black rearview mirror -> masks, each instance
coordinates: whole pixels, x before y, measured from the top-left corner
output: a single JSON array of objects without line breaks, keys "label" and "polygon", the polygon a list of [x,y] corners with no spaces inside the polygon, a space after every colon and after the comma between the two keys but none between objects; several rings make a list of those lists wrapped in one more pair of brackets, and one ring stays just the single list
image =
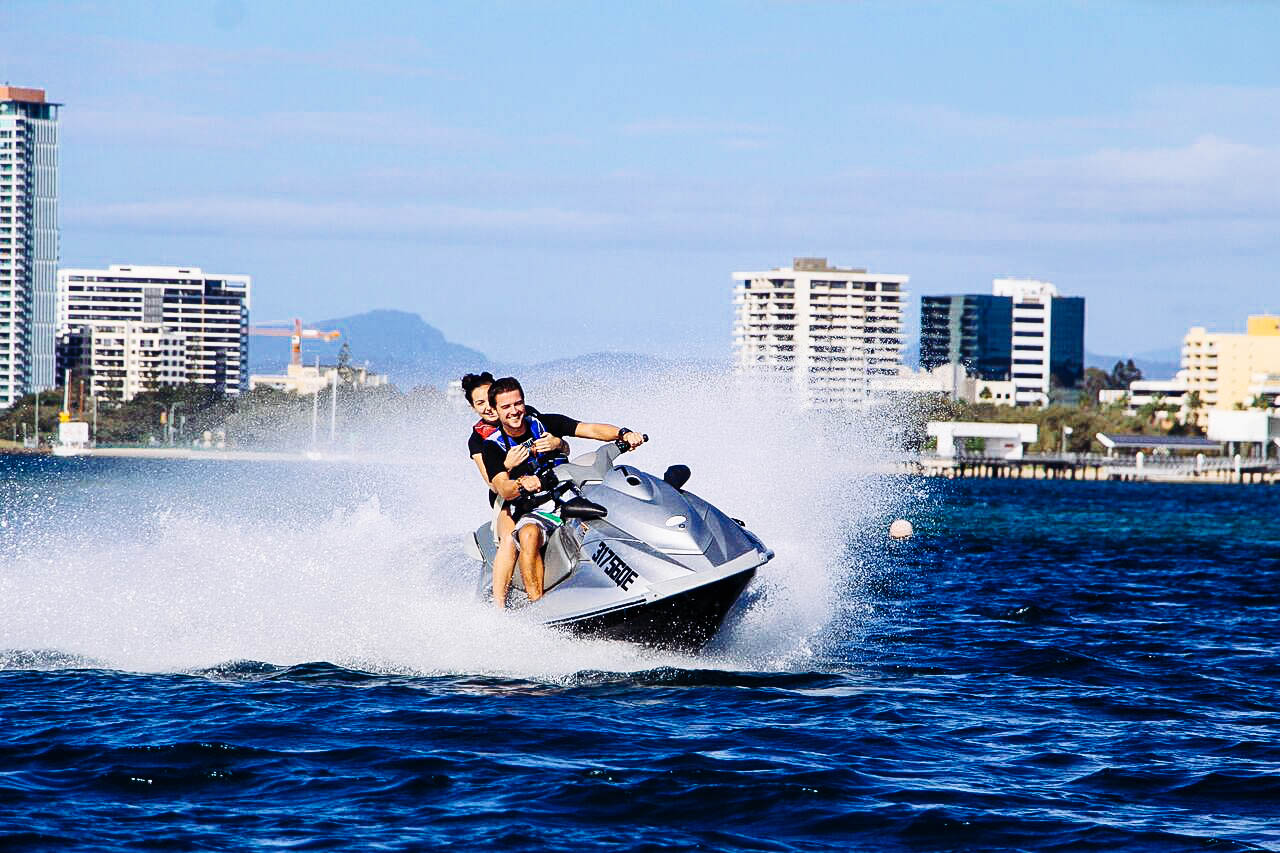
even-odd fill
[{"label": "black rearview mirror", "polygon": [[607,514],[607,508],[581,497],[575,497],[560,506],[558,513],[563,519],[593,520],[604,518]]},{"label": "black rearview mirror", "polygon": [[664,481],[679,491],[685,485],[691,476],[691,471],[689,467],[685,465],[672,465],[666,471],[663,477]]}]

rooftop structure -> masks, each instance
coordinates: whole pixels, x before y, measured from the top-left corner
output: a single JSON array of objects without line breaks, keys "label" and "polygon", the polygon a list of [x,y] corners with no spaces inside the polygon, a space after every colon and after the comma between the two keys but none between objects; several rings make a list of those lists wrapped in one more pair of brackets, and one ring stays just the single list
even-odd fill
[{"label": "rooftop structure", "polygon": [[1169,406],[1179,410],[1178,415],[1179,419],[1185,422],[1189,388],[1186,371],[1179,371],[1174,379],[1145,379],[1132,381],[1126,389],[1103,389],[1098,392],[1098,402],[1104,406],[1124,402],[1126,406],[1126,415],[1135,416],[1142,407],[1153,404]]},{"label": "rooftop structure", "polygon": [[264,387],[271,388],[304,396],[311,395],[332,385],[336,373],[339,382],[348,383],[357,388],[372,388],[389,384],[389,376],[371,372],[368,366],[322,365],[309,366],[298,364],[289,364],[285,374],[254,374],[249,377],[249,390]]},{"label": "rooftop structure", "polygon": [[43,89],[0,85],[0,408],[9,406],[25,394],[55,386],[56,273],[59,254],[57,169],[58,165],[58,104],[47,101]]},{"label": "rooftop structure", "polygon": [[[1023,458],[1024,445],[1036,442],[1038,438],[1038,425],[1028,423],[1012,423],[931,421],[926,424],[926,434],[937,439],[937,455],[947,458],[959,456],[977,456],[982,458],[1016,460]],[[976,451],[966,450],[965,439],[975,440],[982,445],[982,449]],[[957,447],[957,439],[963,440]]]},{"label": "rooftop structure", "polygon": [[733,273],[735,317],[733,337],[736,367],[740,370],[766,369],[788,376],[803,405],[822,407],[845,407],[869,398],[875,386],[885,384],[885,378],[896,376],[902,359],[903,307],[909,276],[868,273],[866,269],[831,267],[825,258],[795,258],[792,266],[763,271]]},{"label": "rooftop structure", "polygon": [[1254,455],[1268,458],[1273,455],[1280,459],[1280,417],[1265,411],[1229,411],[1215,410],[1208,413],[1207,424],[1207,434],[1210,439],[1228,444],[1231,452],[1240,450],[1248,455]]},{"label": "rooftop structure", "polygon": [[1188,436],[1142,435],[1107,433],[1096,433],[1097,440],[1111,455],[1115,450],[1190,451],[1218,451],[1222,448],[1220,442],[1204,438]]}]

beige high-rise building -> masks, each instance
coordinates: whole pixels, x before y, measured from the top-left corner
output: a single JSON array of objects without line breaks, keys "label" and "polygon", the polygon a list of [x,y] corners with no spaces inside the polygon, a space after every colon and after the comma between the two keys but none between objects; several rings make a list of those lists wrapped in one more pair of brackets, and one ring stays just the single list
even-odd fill
[{"label": "beige high-rise building", "polygon": [[1203,421],[1208,409],[1231,410],[1239,406],[1250,407],[1255,395],[1250,393],[1251,388],[1256,387],[1258,375],[1280,374],[1280,315],[1255,315],[1249,317],[1245,333],[1209,333],[1202,327],[1192,327],[1184,338],[1180,365],[1186,371],[1188,395],[1197,391],[1203,407],[1198,418]]}]

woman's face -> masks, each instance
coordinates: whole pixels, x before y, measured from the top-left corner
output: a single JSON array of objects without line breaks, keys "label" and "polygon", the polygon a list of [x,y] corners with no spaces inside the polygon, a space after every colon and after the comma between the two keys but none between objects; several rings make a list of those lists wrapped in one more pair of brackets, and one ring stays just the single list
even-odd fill
[{"label": "woman's face", "polygon": [[488,393],[490,386],[488,383],[474,388],[471,392],[471,405],[481,419],[487,422],[497,422],[497,414],[489,402]]}]

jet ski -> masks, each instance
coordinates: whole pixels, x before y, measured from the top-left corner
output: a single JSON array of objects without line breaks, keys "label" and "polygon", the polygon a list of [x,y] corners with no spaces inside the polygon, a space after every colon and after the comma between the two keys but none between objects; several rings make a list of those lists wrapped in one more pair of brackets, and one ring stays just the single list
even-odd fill
[{"label": "jet ski", "polygon": [[[687,651],[698,651],[716,632],[759,568],[772,560],[774,553],[741,522],[684,488],[691,471],[684,465],[671,466],[661,479],[630,465],[614,464],[628,445],[616,440],[570,462],[544,464],[536,473],[543,485],[540,510],[557,523],[545,546],[544,597],[531,603],[525,596],[519,568],[514,572],[510,602],[545,623],[577,634]],[[481,561],[477,595],[491,600],[493,563],[497,550],[491,522],[477,529],[468,544],[471,555]]]}]

